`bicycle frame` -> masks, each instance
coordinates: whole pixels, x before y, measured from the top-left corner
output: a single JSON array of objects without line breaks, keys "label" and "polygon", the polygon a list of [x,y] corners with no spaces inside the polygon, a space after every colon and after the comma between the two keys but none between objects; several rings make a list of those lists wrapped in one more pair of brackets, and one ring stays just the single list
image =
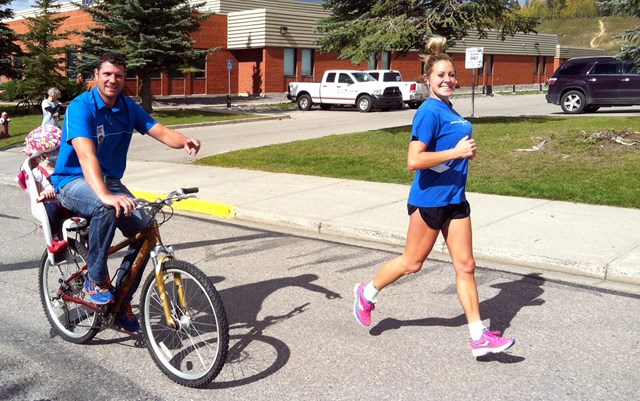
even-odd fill
[{"label": "bicycle frame", "polygon": [[[110,307],[111,311],[119,312],[122,306],[125,297],[131,287],[135,278],[142,274],[144,269],[143,264],[148,255],[153,262],[158,288],[163,306],[165,318],[169,327],[176,328],[176,325],[171,316],[171,306],[166,295],[166,291],[163,278],[164,271],[163,267],[166,260],[174,257],[174,251],[172,246],[166,247],[162,244],[158,222],[153,218],[149,227],[131,238],[126,239],[110,247],[107,254],[111,255],[139,241],[144,241],[139,253],[131,267],[128,276],[123,282],[116,295],[114,302]],[[63,292],[59,295],[65,300],[81,304],[96,311],[102,306],[72,297]],[[181,277],[176,277],[179,303],[181,307],[186,310],[187,304],[182,284]],[[67,279],[67,283],[73,281],[79,275],[86,271],[88,267],[85,265],[80,271]]]}]

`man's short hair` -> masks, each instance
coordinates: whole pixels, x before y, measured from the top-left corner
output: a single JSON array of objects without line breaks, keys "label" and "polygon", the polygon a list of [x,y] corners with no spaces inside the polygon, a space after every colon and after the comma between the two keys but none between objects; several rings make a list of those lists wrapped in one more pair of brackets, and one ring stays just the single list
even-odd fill
[{"label": "man's short hair", "polygon": [[104,52],[99,58],[96,67],[99,71],[103,63],[107,62],[113,65],[120,66],[124,67],[126,70],[126,62],[124,56],[118,53],[112,52]]}]

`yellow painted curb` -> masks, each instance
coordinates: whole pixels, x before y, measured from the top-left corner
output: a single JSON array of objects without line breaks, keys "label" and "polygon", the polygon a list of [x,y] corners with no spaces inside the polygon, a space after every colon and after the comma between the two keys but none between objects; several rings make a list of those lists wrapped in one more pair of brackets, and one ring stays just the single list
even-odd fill
[{"label": "yellow painted curb", "polygon": [[[175,202],[172,206],[174,209],[200,213],[226,218],[231,218],[235,217],[236,211],[235,206],[201,200],[199,199],[193,198]],[[156,193],[136,190],[132,190],[133,195],[137,198],[142,198],[151,201],[155,200],[159,198],[163,198],[167,194]]]}]

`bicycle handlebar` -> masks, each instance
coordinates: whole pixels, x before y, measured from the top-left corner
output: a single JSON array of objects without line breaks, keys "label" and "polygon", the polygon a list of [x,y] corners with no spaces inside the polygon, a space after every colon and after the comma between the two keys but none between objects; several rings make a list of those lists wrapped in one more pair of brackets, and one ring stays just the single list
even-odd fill
[{"label": "bicycle handlebar", "polygon": [[140,198],[136,199],[137,207],[138,209],[148,207],[154,207],[158,210],[162,208],[165,205],[170,205],[173,203],[178,201],[195,197],[195,195],[191,195],[199,192],[199,187],[189,187],[187,188],[179,188],[176,190],[169,193],[166,197],[157,199],[156,201],[149,201],[145,199]]},{"label": "bicycle handlebar", "polygon": [[196,193],[200,192],[198,187],[189,187],[187,188],[181,188],[176,191],[177,192],[182,194],[185,195]]}]

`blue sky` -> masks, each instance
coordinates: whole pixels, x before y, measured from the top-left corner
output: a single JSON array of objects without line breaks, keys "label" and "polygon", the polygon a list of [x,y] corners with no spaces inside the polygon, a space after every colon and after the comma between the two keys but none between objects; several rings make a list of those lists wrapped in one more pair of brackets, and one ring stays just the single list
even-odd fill
[{"label": "blue sky", "polygon": [[34,3],[34,1],[30,0],[13,0],[9,6],[14,12],[26,10],[30,8]]}]

